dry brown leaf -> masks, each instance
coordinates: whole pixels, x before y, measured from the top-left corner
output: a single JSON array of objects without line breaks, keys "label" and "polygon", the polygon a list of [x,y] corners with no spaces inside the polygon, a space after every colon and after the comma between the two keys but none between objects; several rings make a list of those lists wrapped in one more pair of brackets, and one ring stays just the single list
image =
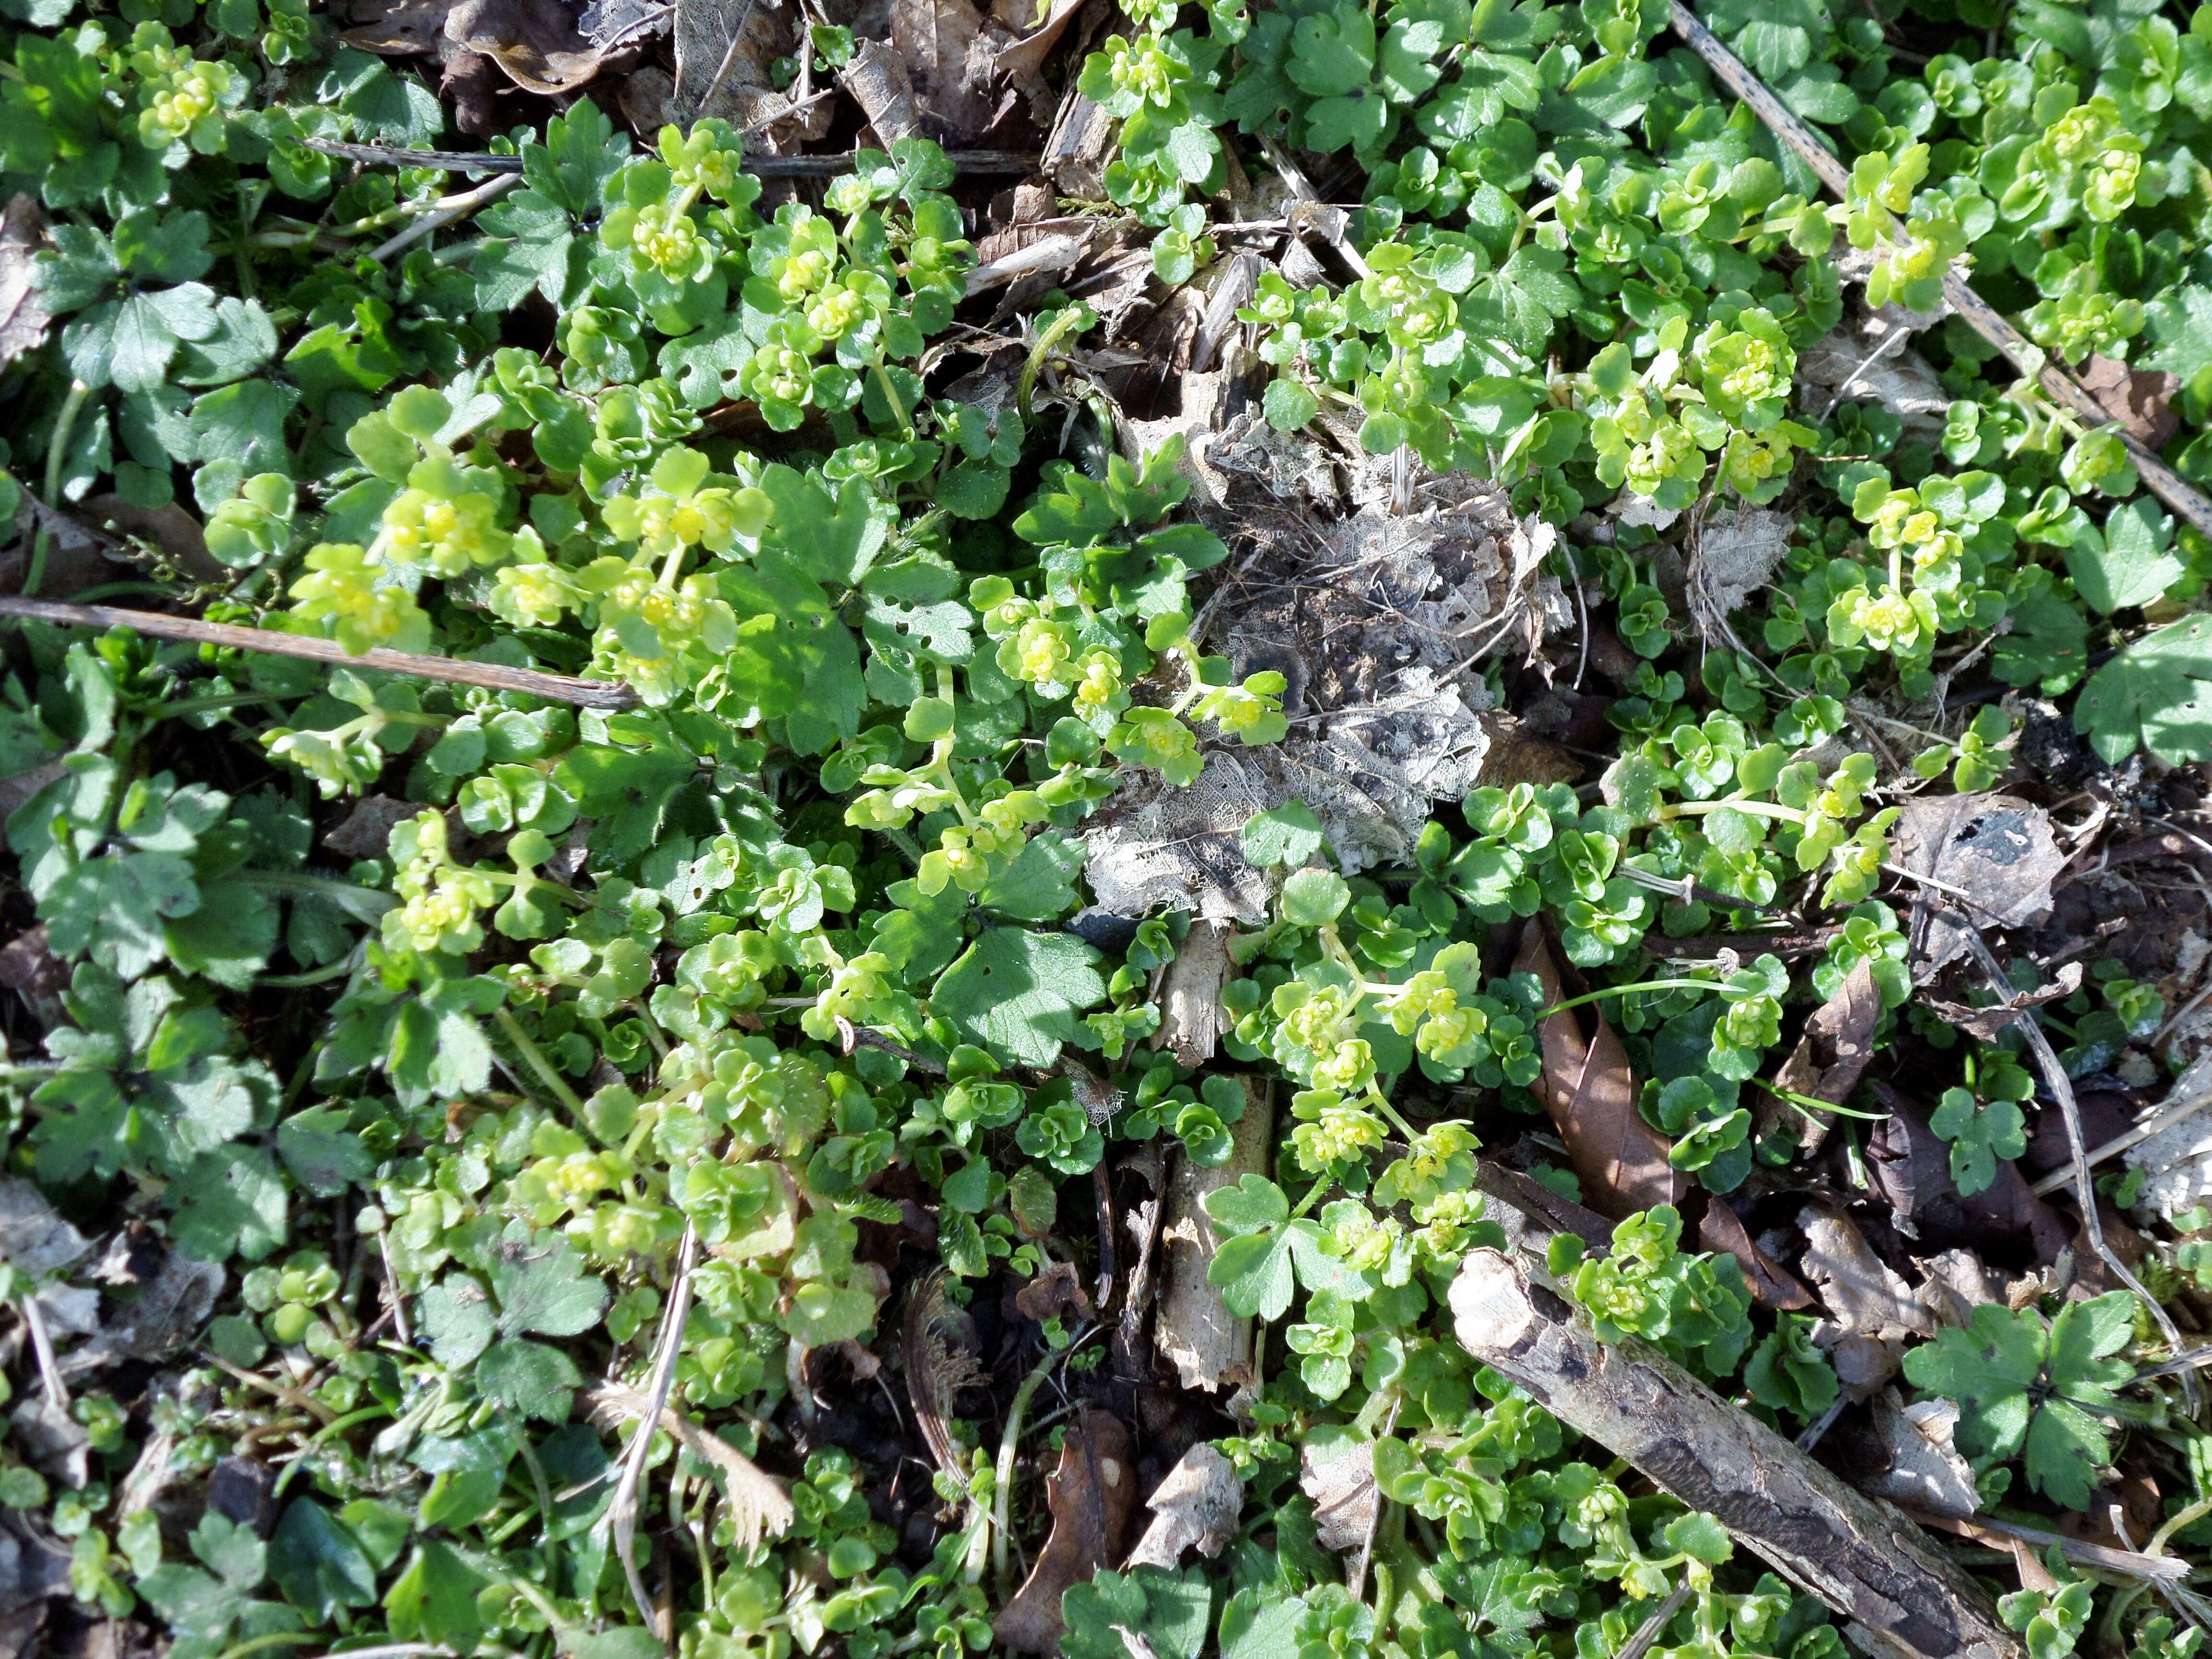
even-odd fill
[{"label": "dry brown leaf", "polygon": [[1973,1470],[1953,1446],[1953,1436],[1960,1412],[1956,1402],[1935,1398],[1908,1407],[1899,1405],[1893,1391],[1885,1391],[1872,1401],[1873,1428],[1888,1459],[1887,1468],[1853,1475],[1854,1484],[1868,1494],[1934,1514],[1961,1518],[1973,1515],[1980,1504]]},{"label": "dry brown leaf", "polygon": [[1126,1569],[1148,1565],[1173,1571],[1187,1551],[1194,1547],[1207,1558],[1216,1558],[1236,1534],[1243,1502],[1243,1488],[1231,1461],[1207,1443],[1194,1445],[1159,1483],[1146,1503],[1154,1517],[1126,1563]]},{"label": "dry brown leaf", "polygon": [[1042,1654],[1056,1653],[1062,1632],[1061,1600],[1066,1589],[1119,1563],[1135,1504],[1135,1477],[1129,1430],[1111,1413],[1085,1405],[1064,1435],[1059,1467],[1047,1480],[1048,1503],[1053,1519],[1052,1533],[1028,1577],[993,1624],[998,1642],[1017,1651]]},{"label": "dry brown leaf", "polygon": [[1367,1442],[1340,1443],[1322,1448],[1309,1441],[1302,1449],[1301,1488],[1314,1504],[1316,1538],[1323,1547],[1338,1552],[1363,1550],[1371,1534],[1376,1517],[1378,1493],[1372,1467],[1372,1444]]},{"label": "dry brown leaf", "polygon": [[453,0],[389,0],[384,3],[371,3],[354,6],[355,26],[341,32],[341,39],[349,46],[384,56],[439,56],[445,40],[444,30],[447,15],[453,9]]},{"label": "dry brown leaf", "polygon": [[146,508],[111,493],[89,497],[83,505],[84,514],[125,534],[154,545],[178,569],[197,580],[204,581],[226,577],[227,569],[207,552],[201,521],[179,503],[173,501],[157,508]]},{"label": "dry brown leaf", "polygon": [[225,1284],[225,1274],[221,1267],[167,1251],[149,1277],[141,1281],[135,1299],[116,1311],[116,1316],[96,1334],[61,1357],[58,1368],[64,1378],[77,1376],[124,1359],[156,1359],[171,1353],[206,1322]]},{"label": "dry brown leaf", "polygon": [[[1872,1054],[1873,1036],[1883,1009],[1869,962],[1856,966],[1833,995],[1809,1017],[1799,1042],[1776,1075],[1776,1087],[1833,1104],[1843,1104],[1859,1081]],[[1819,1147],[1833,1123],[1832,1116],[1799,1108],[1775,1095],[1762,1094],[1755,1111],[1760,1139],[1777,1131],[1789,1133],[1808,1152]]]},{"label": "dry brown leaf", "polygon": [[1049,14],[1033,33],[998,52],[994,65],[999,74],[1018,83],[1036,82],[1046,59],[1086,0],[1053,0]]},{"label": "dry brown leaf", "polygon": [[603,55],[577,28],[577,9],[566,0],[458,0],[443,21],[443,33],[455,46],[492,60],[515,84],[530,92],[548,96],[562,94],[585,84],[598,74]]},{"label": "dry brown leaf", "polygon": [[2006,1302],[2005,1281],[1970,1250],[1953,1249],[1928,1258],[1913,1258],[1913,1264],[1924,1278],[1916,1294],[1941,1325],[1964,1328],[1969,1324],[1974,1307]]},{"label": "dry brown leaf", "polygon": [[[750,1548],[764,1536],[779,1536],[788,1528],[795,1510],[781,1485],[719,1435],[711,1434],[664,1406],[657,1424],[685,1449],[721,1472],[726,1480],[729,1512],[737,1532],[739,1548]],[[611,1381],[593,1386],[586,1397],[591,1417],[603,1426],[642,1420],[651,1409],[652,1399],[641,1391]]]},{"label": "dry brown leaf", "polygon": [[2161,450],[2179,428],[2180,415],[2172,405],[2183,384],[2179,377],[2169,372],[2142,368],[2100,355],[2093,355],[2075,377],[2112,417],[2152,451]]},{"label": "dry brown leaf", "polygon": [[879,140],[886,146],[902,138],[921,136],[921,126],[908,66],[893,48],[880,40],[857,41],[851,58],[841,73],[842,83],[860,105]]},{"label": "dry brown leaf", "polygon": [[52,319],[33,280],[33,259],[43,240],[44,216],[36,200],[27,194],[16,194],[0,215],[0,370],[3,370],[17,357],[38,349],[46,339]]},{"label": "dry brown leaf", "polygon": [[1814,1297],[1799,1281],[1753,1240],[1732,1206],[1720,1197],[1710,1198],[1698,1227],[1698,1244],[1704,1250],[1729,1254],[1736,1258],[1758,1306],[1777,1311],[1801,1310],[1813,1305]]},{"label": "dry brown leaf", "polygon": [[1095,1310],[1073,1264],[1055,1259],[1048,1262],[1014,1297],[1016,1308],[1024,1318],[1038,1322],[1071,1316],[1085,1323],[1095,1317]]},{"label": "dry brown leaf", "polygon": [[1868,1335],[1885,1340],[1909,1335],[1929,1337],[1936,1333],[1936,1318],[1912,1291],[1872,1249],[1856,1223],[1840,1211],[1814,1206],[1803,1212],[1800,1224],[1808,1243],[1802,1261],[1804,1273],[1818,1289],[1832,1324],[1839,1333]]},{"label": "dry brown leaf", "polygon": [[670,32],[675,10],[672,0],[588,0],[579,19],[579,29],[601,52],[611,53],[626,45]]},{"label": "dry brown leaf", "polygon": [[[2051,908],[2051,884],[2067,862],[2043,809],[2002,793],[1915,798],[1906,803],[1893,834],[1893,861],[1905,870],[1938,880],[1972,896],[1977,925],[2018,926],[2034,921]],[[1914,979],[1922,982],[1969,949],[1966,933],[1948,908],[1926,903],[1916,907],[1911,927]]]},{"label": "dry brown leaf", "polygon": [[0,1178],[0,1258],[35,1281],[76,1263],[88,1253],[91,1246],[80,1231],[58,1214],[37,1187],[24,1180]]},{"label": "dry brown leaf", "polygon": [[1949,1024],[1984,1042],[1994,1041],[2005,1029],[2014,1023],[2014,1011],[2034,1007],[2075,994],[2083,982],[2083,966],[2079,961],[2066,963],[2058,969],[2052,982],[2030,993],[2015,993],[2007,1005],[1975,1008],[1932,997],[1921,997],[1918,1004]]},{"label": "dry brown leaf", "polygon": [[974,146],[992,125],[994,104],[986,89],[996,43],[986,32],[985,20],[971,0],[890,0],[890,48],[905,64],[919,110],[938,135],[957,146]]},{"label": "dry brown leaf", "polygon": [[2028,1244],[2039,1262],[2051,1262],[2071,1243],[2070,1231],[2048,1204],[2035,1195],[2012,1161],[1998,1159],[1991,1187],[1970,1197],[1960,1193],[1949,1170],[1950,1144],[1932,1133],[1926,1108],[1878,1079],[1870,1085],[1887,1117],[1869,1133],[1865,1157],[1879,1187],[1890,1203],[1899,1230],[1929,1252],[1954,1248],[1984,1249],[1994,1240]]},{"label": "dry brown leaf", "polygon": [[[1670,1143],[1643,1119],[1638,1109],[1637,1087],[1625,1048],[1601,1017],[1587,1008],[1553,1014],[1539,1024],[1543,1070],[1538,1090],[1566,1146],[1589,1207],[1615,1220],[1661,1204],[1679,1205],[1692,1189],[1688,1178],[1667,1163]],[[1536,975],[1546,1006],[1562,1000],[1561,974],[1540,922],[1529,922],[1513,969]]]}]

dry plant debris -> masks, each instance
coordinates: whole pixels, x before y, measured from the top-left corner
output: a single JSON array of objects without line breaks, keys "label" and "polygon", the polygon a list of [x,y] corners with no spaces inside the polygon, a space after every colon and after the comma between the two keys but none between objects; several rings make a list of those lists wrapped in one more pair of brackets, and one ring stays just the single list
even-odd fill
[{"label": "dry plant debris", "polygon": [[1878,0],[1870,5],[1306,0],[0,0],[0,1659],[960,1659],[991,1650],[1083,1659],[2200,1659],[2212,1533],[2212,8],[2159,0]]}]

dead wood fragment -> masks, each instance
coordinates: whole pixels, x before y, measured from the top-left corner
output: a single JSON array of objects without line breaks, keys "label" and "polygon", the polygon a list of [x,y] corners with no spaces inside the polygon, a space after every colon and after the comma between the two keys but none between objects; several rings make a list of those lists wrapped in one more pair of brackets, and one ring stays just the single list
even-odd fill
[{"label": "dead wood fragment", "polygon": [[[1589,1207],[1615,1220],[1659,1204],[1680,1205],[1692,1189],[1688,1179],[1668,1163],[1669,1143],[1638,1113],[1636,1085],[1626,1050],[1601,1016],[1587,1008],[1554,1013],[1539,1023],[1543,1067],[1538,1091],[1562,1136]],[[1536,974],[1546,1006],[1562,1000],[1562,976],[1540,921],[1531,921],[1524,931],[1514,971]]]},{"label": "dead wood fragment", "polygon": [[1711,1513],[1740,1540],[1869,1632],[1878,1652],[1901,1659],[2020,1659],[2024,1651],[1978,1585],[1936,1552],[1896,1509],[1868,1498],[1642,1342],[1599,1343],[1586,1321],[1507,1255],[1484,1248],[1468,1255],[1449,1293],[1456,1334],[1471,1357],[1510,1377],[1558,1417],[1632,1463],[1688,1506]]},{"label": "dead wood fragment", "polygon": [[1117,1565],[1134,1508],[1135,1477],[1128,1428],[1112,1413],[1085,1405],[1065,1433],[1058,1468],[1047,1480],[1048,1502],[1054,1522],[1048,1541],[1025,1582],[998,1616],[992,1629],[999,1643],[1018,1652],[1056,1653],[1065,1627],[1061,1616],[1061,1596],[1071,1584],[1089,1581],[1099,1570]]},{"label": "dead wood fragment", "polygon": [[1213,1060],[1223,1028],[1222,992],[1234,972],[1228,949],[1235,929],[1229,922],[1201,920],[1194,922],[1165,970],[1158,1000],[1164,1020],[1152,1046],[1168,1048],[1180,1065],[1194,1071]]},{"label": "dead wood fragment", "polygon": [[149,637],[215,645],[224,647],[521,692],[580,706],[612,709],[629,707],[636,699],[628,687],[616,683],[596,683],[496,664],[428,656],[376,647],[362,653],[351,653],[333,641],[158,613],[0,595],[0,614],[48,623],[58,626],[105,629],[123,626]]},{"label": "dead wood fragment", "polygon": [[1163,1200],[1161,1282],[1154,1340],[1158,1351],[1174,1365],[1182,1387],[1216,1392],[1252,1382],[1252,1322],[1230,1314],[1220,1290],[1206,1277],[1220,1243],[1202,1202],[1206,1196],[1220,1188],[1235,1186],[1245,1173],[1265,1175],[1272,1127],[1271,1097],[1264,1082],[1247,1079],[1247,1106],[1231,1131],[1231,1152],[1226,1163],[1208,1170],[1182,1158]]},{"label": "dead wood fragment", "polygon": [[1905,1511],[1923,1525],[2002,1548],[2013,1542],[2024,1543],[2039,1551],[2057,1546],[2067,1559],[2086,1566],[2135,1577],[2171,1582],[2186,1578],[2191,1568],[2184,1558],[2112,1548],[2083,1540],[1989,1517],[1966,1519],[1920,1511]]},{"label": "dead wood fragment", "polygon": [[1208,1443],[1192,1446],[1155,1489],[1146,1503],[1154,1517],[1125,1564],[1128,1569],[1148,1565],[1172,1571],[1178,1566],[1184,1553],[1194,1547],[1208,1559],[1218,1557],[1236,1534],[1243,1503],[1243,1488],[1231,1462]]}]

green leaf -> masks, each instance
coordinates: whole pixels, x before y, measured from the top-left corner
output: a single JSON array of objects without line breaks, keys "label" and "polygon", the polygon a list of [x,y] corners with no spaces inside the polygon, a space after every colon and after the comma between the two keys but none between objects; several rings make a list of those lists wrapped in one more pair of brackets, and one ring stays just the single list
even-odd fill
[{"label": "green leaf", "polygon": [[1302,381],[1285,374],[1270,382],[1263,397],[1263,411],[1269,424],[1276,432],[1287,433],[1304,428],[1319,414],[1322,404],[1318,396]]},{"label": "green leaf", "polygon": [[1670,1547],[1711,1565],[1727,1562],[1733,1554],[1733,1545],[1726,1529],[1715,1516],[1698,1510],[1676,1517],[1665,1528],[1665,1540]]},{"label": "green leaf", "polygon": [[501,312],[514,309],[534,290],[556,308],[567,303],[572,284],[571,250],[574,244],[569,212],[558,203],[526,186],[477,215],[477,223],[488,237],[470,266],[477,284],[477,307],[482,311]]},{"label": "green leaf", "polygon": [[1342,6],[1304,17],[1297,22],[1285,71],[1297,88],[1316,98],[1338,97],[1366,87],[1375,67],[1377,41],[1374,20],[1363,7]]},{"label": "green leaf", "polygon": [[1301,866],[1318,854],[1326,840],[1318,818],[1303,801],[1293,799],[1249,819],[1242,832],[1242,845],[1247,860],[1257,867]]},{"label": "green leaf", "polygon": [[2179,765],[2212,758],[2212,617],[2200,614],[2185,618],[2133,642],[2089,678],[2075,704],[2073,721],[2103,760],[2116,765],[2142,745],[2168,763]]},{"label": "green leaf", "polygon": [[474,1278],[463,1274],[449,1274],[423,1292],[419,1304],[423,1328],[439,1363],[450,1370],[462,1370],[476,1363],[492,1340],[497,1328],[489,1295]]},{"label": "green leaf", "polygon": [[1335,920],[1350,902],[1351,894],[1348,884],[1333,872],[1316,867],[1296,870],[1284,883],[1279,902],[1281,918],[1292,926],[1316,928]]},{"label": "green leaf", "polygon": [[418,1544],[410,1566],[392,1586],[384,1599],[392,1635],[403,1641],[422,1640],[446,1646],[465,1655],[474,1648],[483,1632],[476,1599],[487,1582],[441,1541],[428,1539]]},{"label": "green leaf", "polygon": [[1078,896],[1075,885],[1087,853],[1083,844],[1048,828],[1032,836],[1012,866],[976,896],[980,906],[1012,920],[1042,923],[1055,920],[1076,906]]},{"label": "green leaf", "polygon": [[1171,1572],[1152,1565],[1139,1565],[1126,1574],[1099,1571],[1090,1582],[1073,1583],[1063,1593],[1061,1652],[1070,1659],[1128,1659],[1124,1631],[1141,1637],[1158,1659],[1199,1659],[1212,1623],[1212,1592],[1203,1571]]},{"label": "green leaf", "polygon": [[279,1126],[276,1132],[277,1151],[288,1170],[304,1188],[320,1198],[337,1197],[355,1184],[367,1180],[376,1168],[376,1159],[349,1125],[349,1111],[343,1106],[325,1106],[299,1113]]},{"label": "green leaf", "polygon": [[1034,933],[1022,928],[996,927],[987,929],[939,980],[930,997],[931,1012],[947,1021],[963,1038],[990,1049],[1006,1063],[1046,1068],[1055,1062],[1064,1044],[1076,1040],[1083,1030],[1079,1013],[1104,999],[1107,985],[1097,969],[1097,953],[1086,943],[1068,934]]},{"label": "green leaf", "polygon": [[240,1524],[211,1510],[205,1513],[193,1531],[191,1541],[194,1553],[230,1589],[240,1593],[249,1592],[259,1585],[267,1570],[269,1551],[250,1524]]},{"label": "green leaf", "polygon": [[627,133],[617,133],[611,120],[588,100],[580,100],[562,114],[549,118],[544,144],[525,143],[522,152],[526,186],[580,220],[592,216],[603,204],[605,187],[630,157],[631,145]]},{"label": "green leaf", "polygon": [[585,1272],[583,1258],[564,1235],[536,1232],[520,1221],[510,1224],[495,1249],[490,1276],[492,1289],[499,1303],[499,1329],[508,1335],[528,1332],[553,1336],[577,1335],[597,1326],[609,1295],[604,1281]]},{"label": "green leaf", "polygon": [[167,1196],[176,1211],[170,1230],[173,1241],[185,1255],[219,1264],[234,1255],[257,1261],[283,1243],[288,1237],[288,1201],[283,1182],[268,1153],[257,1147],[231,1145],[203,1154],[170,1186]]},{"label": "green leaf", "polygon": [[2212,364],[2212,287],[2194,283],[2175,289],[2147,307],[2152,337],[2159,349],[2142,360],[2146,367],[2176,374],[2185,385]]},{"label": "green leaf", "polygon": [[286,1598],[315,1626],[329,1624],[342,1610],[374,1606],[377,1598],[375,1566],[353,1533],[311,1498],[300,1497],[289,1504],[270,1541],[269,1571]]},{"label": "green leaf", "polygon": [[2172,550],[2172,520],[2145,496],[2115,509],[2107,519],[2101,536],[2084,532],[2064,550],[2068,568],[2081,596],[2100,614],[2152,602],[2186,574],[2186,564]]},{"label": "green leaf", "polygon": [[544,1344],[521,1339],[507,1339],[493,1343],[478,1361],[472,1376],[477,1388],[488,1398],[497,1401],[525,1416],[554,1423],[564,1421],[569,1414],[574,1392],[583,1382],[580,1372],[566,1354]]}]

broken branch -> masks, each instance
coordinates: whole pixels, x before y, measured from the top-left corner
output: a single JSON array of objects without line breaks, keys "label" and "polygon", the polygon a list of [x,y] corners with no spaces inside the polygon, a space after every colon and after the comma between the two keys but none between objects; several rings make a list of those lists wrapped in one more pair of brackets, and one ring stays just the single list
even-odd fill
[{"label": "broken branch", "polygon": [[1711,1514],[1741,1541],[1870,1633],[1879,1651],[1902,1659],[2021,1659],[2024,1651],[1977,1584],[1936,1551],[1898,1509],[1866,1496],[1643,1342],[1600,1343],[1587,1320],[1505,1254],[1481,1248],[1468,1256],[1449,1292],[1456,1335],[1471,1357],[1510,1377],[1561,1420],[1623,1457],[1685,1504]]},{"label": "broken branch", "polygon": [[[1673,27],[1725,88],[1743,101],[1838,199],[1847,194],[1848,174],[1842,161],[1823,144],[1818,136],[1699,21],[1681,0],[1669,0]],[[1972,289],[1960,265],[1954,262],[1943,278],[1944,300],[1977,334],[2003,354],[2022,374],[2034,380],[2050,397],[2095,428],[2112,424],[2112,416],[2073,375],[2054,363]],[[2212,536],[2212,504],[2135,434],[2123,428],[2118,434],[2147,489],[2201,533]]]},{"label": "broken branch", "polygon": [[96,629],[129,628],[146,636],[382,672],[526,694],[584,707],[615,710],[635,704],[635,693],[620,683],[598,682],[495,664],[400,652],[376,647],[362,653],[350,653],[335,641],[157,613],[0,595],[0,615],[66,627]]}]

